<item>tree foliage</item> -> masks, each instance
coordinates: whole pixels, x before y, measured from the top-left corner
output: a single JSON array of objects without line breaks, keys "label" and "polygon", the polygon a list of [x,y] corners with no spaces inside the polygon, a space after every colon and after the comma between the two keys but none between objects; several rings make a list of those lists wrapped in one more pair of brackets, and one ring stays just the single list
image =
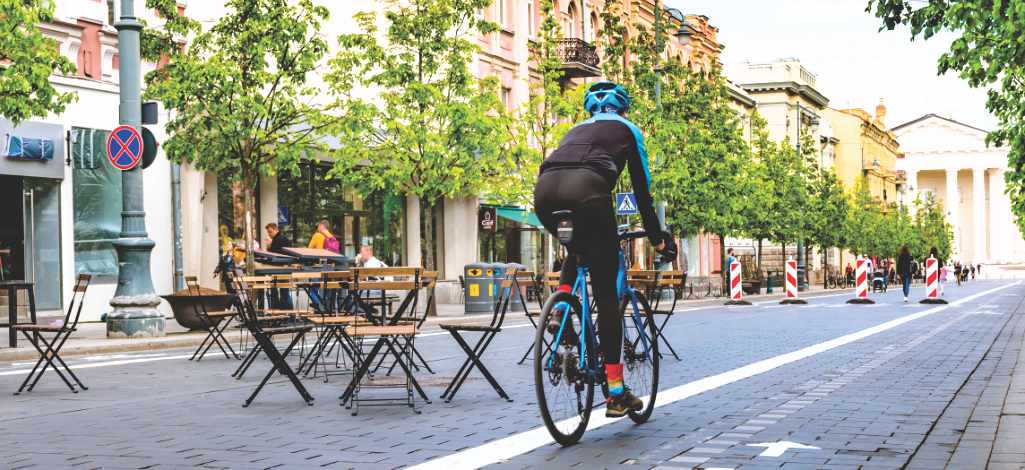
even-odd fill
[{"label": "tree foliage", "polygon": [[1011,199],[1013,212],[1020,230],[1025,234],[1025,116],[1025,41],[1025,2],[1005,0],[932,0],[914,3],[903,0],[869,0],[867,9],[882,20],[883,28],[892,30],[899,25],[909,26],[912,40],[921,37],[927,40],[943,31],[952,31],[956,36],[949,48],[938,60],[938,73],[957,72],[971,87],[989,87],[986,108],[999,119],[999,128],[988,135],[987,143],[995,145],[1010,144],[1009,161],[1010,171],[1006,172],[1007,192]]},{"label": "tree foliage", "polygon": [[936,247],[941,260],[949,260],[953,253],[953,233],[951,225],[946,218],[946,214],[942,206],[932,193],[927,193],[924,198],[920,196],[914,202],[915,206],[914,231],[920,238],[919,245],[913,248],[914,255],[919,258],[923,258],[927,256],[931,248]]},{"label": "tree foliage", "polygon": [[296,170],[301,159],[323,149],[321,135],[332,121],[317,102],[320,91],[309,82],[313,74],[322,63],[328,47],[318,32],[328,16],[327,8],[313,5],[312,0],[229,0],[226,5],[229,12],[207,31],[199,33],[180,53],[170,53],[167,65],[148,74],[146,96],[162,101],[165,108],[174,111],[166,127],[169,137],[163,146],[170,160],[192,164],[202,170],[233,175],[243,188],[245,205],[244,235],[247,250],[251,250],[253,237],[254,190],[261,174],[272,175],[280,170]]},{"label": "tree foliage", "polygon": [[534,64],[537,79],[530,82],[528,99],[520,109],[514,110],[505,122],[507,135],[501,156],[502,160],[494,173],[488,177],[492,183],[485,190],[485,197],[495,202],[530,207],[533,203],[533,192],[541,162],[550,153],[573,124],[572,120],[579,102],[571,102],[563,88],[562,60],[557,53],[558,40],[563,38],[552,0],[543,0],[541,6],[542,20],[537,38],[530,43],[530,56]]},{"label": "tree foliage", "polygon": [[50,81],[50,76],[54,74],[68,75],[74,73],[75,65],[60,54],[59,49],[53,40],[45,37],[36,25],[53,20],[54,4],[51,0],[34,1],[26,0],[0,0],[0,64],[0,108],[0,116],[9,120],[15,125],[33,117],[43,117],[50,113],[60,114],[77,96],[72,92],[59,92]]},{"label": "tree foliage", "polygon": [[[496,25],[481,18],[477,13],[489,4],[490,0],[390,0],[384,3],[387,30],[378,32],[376,13],[361,13],[355,16],[361,32],[340,35],[338,54],[331,60],[326,82],[337,96],[341,119],[335,131],[343,145],[334,152],[335,164],[332,174],[364,192],[387,187],[400,192],[417,196],[424,206],[422,248],[426,267],[434,268],[435,241],[432,215],[436,206],[446,197],[480,194],[489,182],[487,176],[497,172],[505,129],[496,79],[476,79],[470,69],[476,47],[473,37],[496,31]],[[359,95],[367,90],[374,90],[372,100]]]}]

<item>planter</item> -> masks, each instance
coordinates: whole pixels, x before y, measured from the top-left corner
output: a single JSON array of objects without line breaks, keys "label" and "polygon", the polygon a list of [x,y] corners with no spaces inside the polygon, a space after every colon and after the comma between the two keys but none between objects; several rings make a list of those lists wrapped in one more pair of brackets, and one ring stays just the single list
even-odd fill
[{"label": "planter", "polygon": [[[168,302],[177,322],[182,326],[191,330],[206,330],[203,322],[199,317],[196,310],[197,302],[202,302],[207,311],[222,311],[230,307],[233,297],[221,292],[204,289],[204,295],[196,296],[187,294],[188,291],[181,291],[175,294],[160,296]],[[218,324],[221,319],[217,319]]]}]

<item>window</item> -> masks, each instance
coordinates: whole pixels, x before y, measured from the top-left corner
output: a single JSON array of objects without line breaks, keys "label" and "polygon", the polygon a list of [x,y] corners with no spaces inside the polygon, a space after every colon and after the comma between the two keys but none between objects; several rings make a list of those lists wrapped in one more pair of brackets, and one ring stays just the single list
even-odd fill
[{"label": "window", "polygon": [[81,128],[72,128],[71,136],[74,254],[76,274],[114,275],[118,273],[117,259],[112,242],[120,237],[122,200],[121,172],[108,163],[106,156],[105,143],[109,132],[104,130]]},{"label": "window", "polygon": [[512,93],[512,88],[502,87],[501,92],[501,100],[503,104],[507,110],[511,110],[513,106]]},{"label": "window", "polygon": [[536,34],[535,16],[535,9],[534,0],[528,0],[527,7],[527,31],[529,36],[533,38]]},{"label": "window", "polygon": [[117,0],[107,0],[106,5],[107,3],[107,16],[108,24],[113,25],[115,24],[117,19],[118,19],[117,14]]},{"label": "window", "polygon": [[496,5],[498,12],[498,22],[500,26],[504,29],[508,29],[509,26],[508,21],[508,11],[506,3],[507,0],[497,0]]},{"label": "window", "polygon": [[577,19],[577,12],[576,7],[574,2],[569,3],[568,12],[567,24],[565,29],[566,37],[569,38],[579,38],[577,27],[578,20]]}]

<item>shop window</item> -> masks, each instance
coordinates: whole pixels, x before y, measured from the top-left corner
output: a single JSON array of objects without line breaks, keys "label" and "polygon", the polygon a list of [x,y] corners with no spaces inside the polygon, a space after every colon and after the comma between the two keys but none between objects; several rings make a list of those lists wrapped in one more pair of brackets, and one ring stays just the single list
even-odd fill
[{"label": "shop window", "polygon": [[118,273],[117,259],[112,242],[119,238],[121,227],[122,193],[121,172],[108,163],[105,153],[105,143],[109,132],[104,130],[81,128],[71,128],[71,148],[72,168],[74,255],[76,274],[114,275]]}]

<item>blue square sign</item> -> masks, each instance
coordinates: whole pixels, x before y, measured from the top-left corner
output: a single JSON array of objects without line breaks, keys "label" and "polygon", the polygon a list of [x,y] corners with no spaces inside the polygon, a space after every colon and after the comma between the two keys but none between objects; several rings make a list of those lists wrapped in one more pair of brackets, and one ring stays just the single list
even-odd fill
[{"label": "blue square sign", "polygon": [[627,193],[616,193],[616,210],[619,215],[633,215],[639,213],[635,196],[631,191]]}]

